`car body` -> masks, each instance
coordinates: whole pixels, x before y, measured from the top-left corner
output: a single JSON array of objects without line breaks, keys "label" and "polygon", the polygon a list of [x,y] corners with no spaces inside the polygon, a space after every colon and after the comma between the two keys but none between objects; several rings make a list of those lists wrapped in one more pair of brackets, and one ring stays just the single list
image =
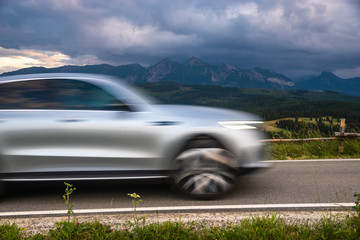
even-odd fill
[{"label": "car body", "polygon": [[18,75],[0,78],[0,182],[93,180],[171,178],[180,190],[194,197],[203,198],[210,198],[218,196],[230,190],[236,183],[239,174],[267,166],[259,161],[264,159],[264,145],[259,141],[262,137],[256,126],[262,122],[260,118],[249,113],[208,107],[154,104],[141,94],[125,84],[119,79],[107,76],[86,74],[57,74]]}]

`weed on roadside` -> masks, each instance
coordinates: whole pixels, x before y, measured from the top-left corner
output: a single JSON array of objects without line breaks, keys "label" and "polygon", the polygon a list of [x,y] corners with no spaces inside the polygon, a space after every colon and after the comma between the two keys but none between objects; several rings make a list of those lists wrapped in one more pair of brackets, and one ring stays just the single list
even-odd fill
[{"label": "weed on roadside", "polygon": [[[132,215],[133,221],[127,221],[127,225],[128,224],[130,229],[132,229],[136,232],[140,232],[141,228],[144,228],[145,224],[145,216],[139,217],[137,215],[137,207],[142,200],[140,199],[140,195],[139,195],[135,193],[128,193],[127,195],[132,198],[133,215],[132,213]],[[141,221],[142,225],[140,227],[140,223]]]},{"label": "weed on roadside", "polygon": [[65,200],[65,204],[67,207],[67,212],[68,222],[70,222],[70,218],[72,214],[74,214],[73,210],[74,204],[71,204],[70,206],[70,196],[76,189],[77,188],[73,188],[73,185],[68,183],[64,182],[65,186],[66,186],[64,195],[63,196],[64,202]]}]

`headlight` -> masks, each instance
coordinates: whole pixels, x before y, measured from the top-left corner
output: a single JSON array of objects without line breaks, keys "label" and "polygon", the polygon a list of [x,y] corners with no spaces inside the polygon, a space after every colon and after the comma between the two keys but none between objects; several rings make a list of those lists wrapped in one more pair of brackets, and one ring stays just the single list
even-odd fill
[{"label": "headlight", "polygon": [[217,123],[221,125],[222,126],[231,129],[239,130],[256,129],[261,125],[264,123],[261,121],[222,121]]}]

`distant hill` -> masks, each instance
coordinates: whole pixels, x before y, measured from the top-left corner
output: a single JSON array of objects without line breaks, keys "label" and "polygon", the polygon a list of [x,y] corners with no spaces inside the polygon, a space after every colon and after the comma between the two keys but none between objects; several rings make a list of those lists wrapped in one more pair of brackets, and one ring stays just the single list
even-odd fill
[{"label": "distant hill", "polygon": [[360,96],[360,77],[355,78],[345,79],[339,77],[330,72],[322,72],[319,76],[313,77],[306,80],[297,82],[297,87],[306,89],[314,91],[334,91],[351,95]]},{"label": "distant hill", "polygon": [[177,82],[183,84],[208,85],[218,85],[230,87],[251,88],[260,88],[280,90],[293,89],[305,89],[313,91],[333,91],[356,96],[360,96],[360,78],[343,79],[329,72],[323,72],[318,76],[305,79],[295,82],[282,74],[269,70],[258,68],[244,70],[240,69],[229,63],[223,63],[215,66],[207,63],[195,57],[192,57],[183,64],[172,61],[170,58],[166,58],[152,66],[148,67],[144,67],[137,63],[128,65],[114,66],[106,64],[97,65],[75,66],[65,66],[54,68],[34,67],[26,68],[11,72],[4,73],[0,75],[3,76],[21,74],[48,73],[66,72],[103,74],[117,76],[132,84],[139,83]]}]

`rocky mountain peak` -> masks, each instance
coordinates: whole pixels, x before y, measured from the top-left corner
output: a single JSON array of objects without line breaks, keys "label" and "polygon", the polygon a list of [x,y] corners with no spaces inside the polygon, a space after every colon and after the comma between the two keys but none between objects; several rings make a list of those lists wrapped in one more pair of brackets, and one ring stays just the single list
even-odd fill
[{"label": "rocky mountain peak", "polygon": [[219,67],[221,70],[230,71],[238,70],[237,67],[234,66],[234,65],[227,63],[221,63],[219,66]]},{"label": "rocky mountain peak", "polygon": [[285,76],[281,74],[274,72],[270,70],[262,69],[257,67],[253,70],[257,73],[256,75],[266,81],[269,82],[276,84],[277,84],[282,87],[293,87],[295,86],[294,82]]},{"label": "rocky mountain peak", "polygon": [[170,73],[175,71],[179,68],[179,64],[175,62],[171,61],[171,59],[170,58],[166,58],[161,61],[153,66],[149,68],[147,74],[142,77],[142,80],[146,82],[157,82],[161,81],[164,77]]},{"label": "rocky mountain peak", "polygon": [[207,64],[202,61],[198,58],[194,56],[192,57],[187,61],[185,62],[183,66],[206,66]]},{"label": "rocky mountain peak", "polygon": [[321,78],[335,79],[339,79],[339,77],[332,73],[327,71],[322,72],[318,77]]}]

